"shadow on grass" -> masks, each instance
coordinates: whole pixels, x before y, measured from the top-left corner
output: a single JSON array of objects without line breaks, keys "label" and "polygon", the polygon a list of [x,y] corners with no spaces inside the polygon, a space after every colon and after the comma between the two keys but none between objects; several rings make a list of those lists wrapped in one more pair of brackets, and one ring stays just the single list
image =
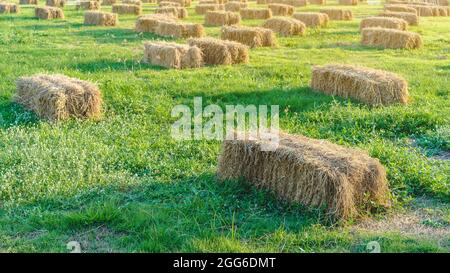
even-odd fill
[{"label": "shadow on grass", "polygon": [[37,124],[39,120],[36,115],[32,112],[27,110],[20,105],[4,97],[0,97],[0,128],[9,128],[14,126],[23,125],[32,125]]},{"label": "shadow on grass", "polygon": [[152,33],[140,33],[136,32],[132,29],[113,28],[98,29],[86,30],[82,30],[78,32],[74,33],[74,35],[79,36],[91,37],[95,39],[97,43],[108,43],[119,44],[125,41],[129,42],[133,42],[149,40],[164,40],[169,41],[174,39],[171,38],[163,37],[156,35]]},{"label": "shadow on grass", "polygon": [[352,43],[340,42],[336,42],[338,43],[334,43],[322,45],[318,46],[319,49],[330,49],[339,48],[344,50],[353,51],[359,51],[363,52],[370,51],[382,51],[385,49],[381,47],[369,46],[365,46],[359,43]]}]

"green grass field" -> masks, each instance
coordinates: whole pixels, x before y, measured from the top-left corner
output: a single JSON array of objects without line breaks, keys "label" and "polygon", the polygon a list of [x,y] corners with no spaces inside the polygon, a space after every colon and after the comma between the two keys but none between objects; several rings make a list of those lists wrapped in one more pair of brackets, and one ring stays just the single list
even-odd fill
[{"label": "green grass field", "polygon": [[[408,28],[423,35],[424,47],[418,50],[386,50],[359,45],[359,20],[378,13],[382,7],[363,4],[351,8],[356,16],[352,22],[332,21],[328,28],[317,30],[309,29],[304,37],[278,38],[279,47],[251,49],[249,64],[224,67],[208,67],[178,71],[165,69],[141,63],[144,41],[163,38],[147,33],[143,34],[133,32],[136,16],[120,16],[120,25],[114,28],[83,26],[83,13],[70,6],[64,8],[66,19],[46,21],[34,19],[34,7],[24,5],[19,15],[0,15],[0,252],[67,252],[66,243],[77,239],[86,252],[366,252],[367,241],[379,241],[382,252],[450,252],[450,246],[450,122],[450,17],[421,17],[420,26]],[[359,221],[330,225],[320,212],[281,202],[271,193],[255,189],[242,182],[217,183],[214,177],[220,148],[218,141],[175,141],[170,137],[171,109],[178,104],[192,105],[195,96],[203,97],[203,104],[244,104],[280,105],[280,127],[289,133],[300,134],[366,150],[386,166],[395,206],[389,211],[369,216],[379,228],[365,228]],[[103,93],[105,108],[104,118],[100,122],[71,120],[57,125],[39,120],[34,114],[11,102],[17,77],[43,72],[57,73],[97,82]],[[357,102],[315,93],[309,88],[312,66],[329,63],[356,64],[398,73],[408,80],[411,99],[410,105],[370,108]],[[203,16],[196,15],[192,6],[187,21],[203,23]],[[219,37],[219,27],[206,27],[208,36]],[[296,10],[318,11],[320,6],[310,5]],[[155,4],[144,4],[144,13],[152,13]],[[263,22],[256,20],[242,22],[255,27]]]}]

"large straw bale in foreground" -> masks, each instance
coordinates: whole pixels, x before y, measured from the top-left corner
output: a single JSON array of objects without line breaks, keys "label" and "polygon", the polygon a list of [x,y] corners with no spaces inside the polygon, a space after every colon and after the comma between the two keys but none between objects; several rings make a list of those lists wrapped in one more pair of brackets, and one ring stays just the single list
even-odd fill
[{"label": "large straw bale in foreground", "polygon": [[351,10],[337,9],[327,8],[329,9],[324,9],[320,10],[320,13],[324,13],[327,14],[330,20],[346,20],[348,21],[353,20],[353,14]]},{"label": "large straw bale in foreground", "polygon": [[186,8],[182,7],[166,6],[167,7],[162,7],[156,8],[155,13],[158,14],[168,14],[174,17],[181,19],[187,18],[188,16],[188,12]]},{"label": "large straw bale in foreground", "polygon": [[209,11],[218,11],[225,10],[225,6],[222,4],[200,4],[202,5],[197,5],[195,8],[195,12],[198,14],[203,15],[207,13]]},{"label": "large straw bale in foreground", "polygon": [[224,11],[208,11],[205,16],[205,25],[213,26],[217,26],[230,25],[239,24],[241,20],[240,14],[239,13]]},{"label": "large straw bale in foreground", "polygon": [[148,42],[143,46],[145,46],[144,53],[144,62],[168,68],[182,69],[185,68],[196,68],[202,66],[202,57],[200,49],[198,47],[173,43],[165,42]]},{"label": "large straw bale in foreground", "polygon": [[256,187],[272,191],[281,199],[291,202],[297,202],[312,208],[324,208],[328,216],[334,220],[346,219],[360,216],[364,210],[369,210],[374,206],[389,206],[389,192],[385,170],[378,159],[372,158],[364,151],[345,147],[323,140],[312,139],[302,136],[297,136],[281,133],[278,147],[274,150],[264,151],[264,145],[271,145],[263,140],[224,140],[222,147],[222,151],[218,161],[217,177],[219,181],[243,179]]},{"label": "large straw bale in foreground", "polygon": [[207,38],[193,38],[188,40],[188,44],[191,46],[197,46],[201,50],[203,58],[204,63],[208,65],[227,65],[243,63],[247,63],[249,59],[248,47],[247,46],[237,42],[206,37]]},{"label": "large straw bale in foreground", "polygon": [[326,27],[329,21],[329,19],[328,15],[324,13],[314,12],[300,12],[298,13],[294,13],[293,18],[298,20],[302,22],[307,26],[305,27]]},{"label": "large straw bale in foreground", "polygon": [[377,16],[388,17],[397,18],[405,20],[409,25],[412,25],[417,26],[419,23],[419,16],[416,15],[416,14],[405,12],[394,12],[386,11],[381,13]]},{"label": "large straw bale in foreground", "polygon": [[403,49],[414,49],[422,47],[423,44],[421,36],[417,33],[411,32],[392,29],[376,28],[365,28],[361,31],[362,35],[362,39],[361,43],[364,45],[376,46],[380,46],[384,48]]},{"label": "large straw bale in foreground", "polygon": [[118,23],[118,15],[114,13],[105,12],[99,11],[86,11],[84,15],[84,24],[88,25],[109,26],[116,26]]},{"label": "large straw bale in foreground", "polygon": [[53,121],[59,121],[67,119],[71,117],[82,118],[99,118],[101,114],[101,107],[102,101],[100,91],[97,86],[89,82],[80,80],[75,78],[70,78],[63,75],[41,75],[43,74],[29,77],[23,77],[18,79],[17,84],[17,91],[14,98],[16,102],[21,104],[28,109],[33,111],[41,118]]},{"label": "large straw bale in foreground", "polygon": [[223,26],[221,30],[221,39],[235,41],[246,45],[252,48],[254,47],[275,46],[276,44],[276,39],[275,34],[272,30],[264,28],[256,27],[232,26]]},{"label": "large straw bale in foreground", "polygon": [[358,0],[338,0],[339,5],[358,5]]},{"label": "large straw bale in foreground", "polygon": [[62,8],[43,6],[45,7],[36,7],[35,10],[35,16],[39,18],[40,19],[64,19],[64,14]]},{"label": "large straw bale in foreground", "polygon": [[113,13],[122,14],[129,14],[140,15],[142,12],[142,6],[138,5],[128,4],[115,4],[113,5],[112,6],[112,11]]},{"label": "large straw bale in foreground", "polygon": [[378,27],[385,28],[402,30],[406,30],[408,24],[405,20],[397,18],[381,17],[369,17],[361,20],[360,25],[360,29],[366,28],[369,27]]},{"label": "large straw bale in foreground", "polygon": [[100,2],[98,1],[81,1],[76,4],[76,10],[99,10],[100,8]]},{"label": "large straw bale in foreground", "polygon": [[65,5],[66,4],[66,0],[46,0],[46,6],[55,7],[63,8]]},{"label": "large straw bale in foreground", "polygon": [[273,16],[292,16],[294,12],[295,8],[296,7],[288,5],[282,4],[269,4],[268,7],[271,11]]},{"label": "large straw bale in foreground", "polygon": [[155,33],[162,36],[166,36],[178,38],[191,38],[189,37],[198,38],[204,36],[204,29],[201,24],[197,24],[180,22],[176,22],[162,21],[157,25]]},{"label": "large straw bale in foreground", "polygon": [[10,3],[0,3],[0,14],[3,13],[19,13],[20,11],[20,6],[16,4]]},{"label": "large straw bale in foreground", "polygon": [[306,31],[306,27],[304,23],[298,20],[291,18],[284,18],[280,17],[278,18],[272,18],[267,20],[263,25],[264,28],[267,28],[272,30],[276,33],[282,36],[290,36],[297,35],[302,36],[304,35]]},{"label": "large straw bale in foreground", "polygon": [[245,9],[240,9],[240,14],[242,19],[268,19],[272,17],[272,13],[270,9],[248,8],[243,8]]},{"label": "large straw bale in foreground", "polygon": [[248,5],[247,3],[237,2],[229,2],[224,5],[225,9],[225,11],[238,12],[242,9],[248,7]]},{"label": "large straw bale in foreground", "polygon": [[19,3],[21,5],[36,5],[38,4],[38,0],[20,0]]},{"label": "large straw bale in foreground", "polygon": [[158,27],[160,22],[177,22],[176,18],[170,15],[164,14],[148,14],[150,15],[145,15],[138,18],[135,25],[135,31],[140,32],[148,32],[155,33],[157,28]]},{"label": "large straw bale in foreground", "polygon": [[417,14],[417,12],[414,8],[402,5],[385,5],[384,8],[385,11],[398,12],[406,12],[410,13]]},{"label": "large straw bale in foreground", "polygon": [[353,98],[370,105],[387,105],[397,103],[406,104],[408,101],[408,91],[407,82],[401,77],[395,74],[385,71],[347,65],[328,65],[321,67],[314,67],[312,71],[311,88],[325,93],[331,95],[340,96],[346,98]]}]

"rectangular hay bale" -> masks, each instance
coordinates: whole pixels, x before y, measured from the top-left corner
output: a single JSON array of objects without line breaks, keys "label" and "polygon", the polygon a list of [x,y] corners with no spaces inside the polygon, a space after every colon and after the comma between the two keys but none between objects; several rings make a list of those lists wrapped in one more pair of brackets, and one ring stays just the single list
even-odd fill
[{"label": "rectangular hay bale", "polygon": [[284,4],[269,4],[268,7],[271,11],[273,16],[292,16],[294,12],[295,8],[296,7]]},{"label": "rectangular hay bale", "polygon": [[417,33],[411,32],[392,29],[376,28],[365,28],[361,31],[362,35],[362,39],[361,43],[364,45],[375,46],[379,46],[384,48],[401,49],[414,49],[422,47],[423,43],[421,36]]},{"label": "rectangular hay bale", "polygon": [[122,14],[128,14],[141,15],[142,11],[142,6],[138,5],[128,4],[113,4],[112,7],[112,11],[113,13]]},{"label": "rectangular hay bale", "polygon": [[233,26],[223,26],[221,30],[221,39],[235,41],[246,45],[252,48],[257,47],[261,47],[276,46],[276,39],[275,34],[272,30],[264,28],[258,27]]},{"label": "rectangular hay bale", "polygon": [[247,3],[237,2],[229,2],[224,5],[225,11],[238,12],[239,12],[241,9],[249,7]]},{"label": "rectangular hay bale", "polygon": [[351,10],[350,10],[327,8],[328,9],[324,9],[320,10],[320,13],[324,13],[327,14],[330,20],[344,20],[349,21],[353,20],[353,14]]},{"label": "rectangular hay bale", "polygon": [[196,68],[201,67],[203,63],[200,49],[198,47],[167,42],[146,42],[144,45],[144,62],[168,68],[180,69],[189,68]]},{"label": "rectangular hay bale", "polygon": [[240,9],[240,14],[242,19],[268,19],[272,17],[272,12],[269,8],[265,9],[255,8],[242,8],[244,9]]},{"label": "rectangular hay bale", "polygon": [[195,6],[195,12],[198,14],[203,15],[207,13],[209,11],[218,11],[225,10],[225,6],[222,4],[200,4]]},{"label": "rectangular hay bale", "polygon": [[301,36],[305,35],[306,29],[306,25],[302,22],[293,18],[271,18],[266,21],[263,25],[264,28],[267,28],[282,36],[292,36],[296,35]]},{"label": "rectangular hay bale", "polygon": [[117,3],[119,1],[117,0],[102,0],[101,5],[104,6],[111,6]]},{"label": "rectangular hay bale", "polygon": [[358,0],[338,0],[339,5],[358,5]]},{"label": "rectangular hay bale", "polygon": [[197,46],[201,50],[203,58],[204,63],[208,65],[229,65],[234,64],[247,63],[249,59],[249,54],[247,46],[237,42],[206,37],[207,38],[192,38],[187,41],[190,46]]},{"label": "rectangular hay bale", "polygon": [[19,3],[21,5],[38,5],[38,0],[20,0]]},{"label": "rectangular hay bale", "polygon": [[76,4],[76,10],[99,10],[100,8],[100,2],[96,1],[81,1]]},{"label": "rectangular hay bale", "polygon": [[385,11],[398,12],[406,12],[416,14],[418,15],[417,10],[411,7],[410,7],[403,5],[385,5],[384,8]]},{"label": "rectangular hay bale", "polygon": [[305,0],[268,0],[267,4],[284,4],[296,7],[302,7],[307,5],[307,1]]},{"label": "rectangular hay bale", "polygon": [[118,23],[118,15],[114,13],[105,12],[99,11],[86,11],[84,15],[84,24],[87,25],[108,26],[116,26]]},{"label": "rectangular hay bale", "polygon": [[416,15],[416,14],[405,12],[394,12],[386,11],[381,13],[377,16],[388,17],[397,18],[405,20],[409,25],[412,25],[417,26],[419,23],[419,16]]},{"label": "rectangular hay bale", "polygon": [[138,32],[146,32],[155,33],[156,31],[157,26],[158,28],[160,22],[177,22],[176,18],[169,14],[148,14],[150,15],[145,15],[138,18],[135,25],[135,31]]},{"label": "rectangular hay bale", "polygon": [[65,5],[66,4],[66,0],[46,0],[46,6],[55,7],[63,8]]},{"label": "rectangular hay bale", "polygon": [[35,15],[37,18],[46,20],[53,19],[64,19],[64,14],[62,8],[43,6],[45,7],[36,7],[35,10]]},{"label": "rectangular hay bale", "polygon": [[161,21],[156,28],[155,33],[161,36],[166,36],[178,38],[192,38],[190,37],[196,38],[203,37],[205,33],[204,32],[204,27],[200,24],[177,22]]},{"label": "rectangular hay bale", "polygon": [[224,11],[208,11],[205,16],[205,25],[211,26],[215,26],[232,25],[239,24],[241,20],[240,14],[239,13]]},{"label": "rectangular hay bale", "polygon": [[181,19],[187,18],[188,16],[188,12],[186,8],[182,7],[167,6],[165,7],[160,7],[155,9],[155,13],[158,14],[168,14],[174,17]]},{"label": "rectangular hay bale", "polygon": [[402,30],[406,30],[408,24],[405,20],[397,18],[381,17],[369,17],[361,20],[360,25],[360,29],[366,28],[369,27],[376,27],[394,29]]},{"label": "rectangular hay bale", "polygon": [[6,3],[2,2],[4,3],[0,3],[0,14],[5,13],[19,13],[20,11],[20,6],[16,4],[12,3]]},{"label": "rectangular hay bale", "polygon": [[302,22],[307,26],[305,27],[325,27],[328,25],[329,19],[328,15],[324,13],[314,12],[298,12],[300,13],[295,13],[293,14],[293,18],[298,20]]}]

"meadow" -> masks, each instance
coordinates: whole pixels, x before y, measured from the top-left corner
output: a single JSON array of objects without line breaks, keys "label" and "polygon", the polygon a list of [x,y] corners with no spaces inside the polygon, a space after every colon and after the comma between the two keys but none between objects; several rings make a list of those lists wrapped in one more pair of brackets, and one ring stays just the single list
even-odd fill
[{"label": "meadow", "polygon": [[[23,6],[20,14],[0,14],[0,252],[67,252],[66,243],[73,240],[79,241],[85,252],[367,252],[366,245],[370,240],[380,242],[382,252],[450,252],[450,80],[450,17],[421,17],[419,26],[411,26],[408,30],[421,33],[425,47],[414,50],[382,49],[360,45],[359,21],[363,18],[381,12],[382,6],[363,3],[352,7],[355,17],[353,21],[332,21],[326,29],[309,29],[304,37],[278,37],[278,47],[251,49],[249,64],[180,70],[169,70],[143,63],[143,42],[149,40],[174,40],[133,31],[136,15],[120,15],[118,27],[83,26],[83,11],[78,11],[71,5],[64,7],[66,19],[45,21],[34,18],[34,6]],[[170,128],[175,119],[171,117],[171,109],[178,104],[193,105],[193,97],[203,97],[203,105],[280,105],[280,128],[289,133],[324,139],[346,146],[361,148],[380,161],[386,167],[394,205],[392,209],[370,215],[365,219],[336,224],[326,222],[321,212],[280,201],[272,193],[254,188],[242,181],[216,183],[215,174],[221,142],[215,141],[176,141],[170,137]],[[97,83],[102,91],[105,110],[101,121],[72,120],[55,124],[42,120],[11,101],[17,78],[42,72],[63,74]],[[309,86],[312,66],[330,63],[354,64],[395,72],[409,82],[410,104],[385,107],[370,107],[358,102],[316,93]],[[204,16],[196,15],[192,4],[187,21],[203,23]],[[220,27],[205,27],[208,36],[220,37]],[[260,26],[264,20],[244,20],[243,25]],[[322,6],[309,5],[295,10],[318,11]],[[156,4],[144,4],[144,13],[153,13]],[[110,12],[110,5],[101,9]]]}]

